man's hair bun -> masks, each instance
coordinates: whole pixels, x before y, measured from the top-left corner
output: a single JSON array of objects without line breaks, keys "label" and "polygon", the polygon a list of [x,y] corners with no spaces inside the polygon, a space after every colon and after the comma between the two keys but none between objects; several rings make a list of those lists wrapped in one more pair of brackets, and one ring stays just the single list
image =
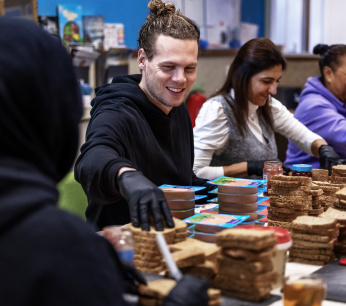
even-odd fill
[{"label": "man's hair bun", "polygon": [[152,0],[148,3],[148,7],[150,10],[150,14],[147,16],[146,21],[150,20],[159,16],[169,15],[170,14],[174,14],[176,10],[175,5],[170,3],[164,3],[160,0]]}]

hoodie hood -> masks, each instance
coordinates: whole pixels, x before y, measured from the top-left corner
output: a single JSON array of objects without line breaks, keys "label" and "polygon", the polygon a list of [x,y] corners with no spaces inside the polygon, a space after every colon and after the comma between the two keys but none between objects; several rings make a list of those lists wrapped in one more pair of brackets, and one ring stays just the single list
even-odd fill
[{"label": "hoodie hood", "polygon": [[38,27],[34,22],[22,19],[0,17],[0,24],[0,163],[0,229],[2,233],[6,230],[13,228],[19,223],[25,223],[29,216],[35,216],[34,212],[56,205],[58,198],[56,184],[71,168],[77,152],[79,131],[78,126],[82,111],[80,91],[70,56],[60,42]]},{"label": "hoodie hood", "polygon": [[119,98],[130,107],[137,108],[147,116],[153,117],[157,120],[167,120],[171,113],[176,111],[176,108],[173,108],[168,116],[165,115],[163,111],[153,104],[147,97],[143,90],[139,86],[142,77],[139,73],[134,75],[119,75],[113,78],[112,82],[109,84],[102,85],[95,90],[96,96],[91,103],[92,106],[91,115],[96,115],[100,111],[111,109],[118,106]]},{"label": "hoodie hood", "polygon": [[74,71],[71,59],[66,50],[59,41],[38,27],[34,22],[18,18],[12,18],[0,17],[0,131],[0,159],[12,158],[24,161],[38,169],[47,176],[57,182],[62,179],[71,168],[77,152],[79,131],[78,124],[82,114],[82,106],[79,86]]},{"label": "hoodie hood", "polygon": [[303,90],[300,95],[299,103],[303,102],[305,98],[309,96],[310,95],[319,95],[321,96],[330,102],[337,110],[340,113],[346,114],[346,111],[345,104],[339,100],[324,86],[320,80],[320,77],[309,77],[305,85]]}]

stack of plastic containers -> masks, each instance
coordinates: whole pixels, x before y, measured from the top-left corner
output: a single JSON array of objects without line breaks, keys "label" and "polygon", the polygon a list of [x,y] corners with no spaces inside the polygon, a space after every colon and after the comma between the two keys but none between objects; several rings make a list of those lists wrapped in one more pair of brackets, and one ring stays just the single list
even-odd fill
[{"label": "stack of plastic containers", "polygon": [[158,187],[163,191],[169,207],[171,211],[172,216],[177,218],[182,219],[195,215],[195,201],[204,198],[208,196],[204,195],[196,195],[195,192],[205,189],[205,187],[199,186],[188,186],[166,185],[162,185]]},{"label": "stack of plastic containers", "polygon": [[248,215],[249,217],[246,221],[247,223],[253,222],[264,216],[258,215],[262,210],[266,208],[266,205],[261,205],[261,203],[270,198],[259,195],[263,193],[264,189],[260,188],[265,181],[263,180],[256,180],[227,177],[224,176],[208,182],[217,186],[218,187],[210,192],[218,196],[214,199],[209,201],[210,202],[219,204],[218,209],[218,214]]}]

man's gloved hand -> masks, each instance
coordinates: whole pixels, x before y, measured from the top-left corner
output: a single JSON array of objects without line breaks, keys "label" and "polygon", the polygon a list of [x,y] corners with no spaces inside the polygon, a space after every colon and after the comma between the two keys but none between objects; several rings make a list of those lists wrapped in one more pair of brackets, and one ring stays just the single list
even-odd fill
[{"label": "man's gloved hand", "polygon": [[207,291],[209,287],[209,284],[207,280],[203,280],[195,277],[191,275],[185,275],[170,292],[163,302],[163,306],[175,306],[179,305],[190,306],[207,306],[209,301],[209,297]]},{"label": "man's gloved hand", "polygon": [[121,174],[118,179],[118,184],[121,195],[125,198],[128,203],[130,210],[131,220],[134,227],[139,227],[141,224],[142,230],[150,231],[149,220],[149,215],[152,214],[156,231],[162,231],[164,228],[162,217],[162,215],[168,227],[174,227],[174,223],[162,190],[158,188],[139,171],[126,171]]},{"label": "man's gloved hand", "polygon": [[329,170],[329,175],[331,175],[332,167],[338,163],[341,158],[334,150],[332,146],[328,145],[321,145],[319,148],[319,156],[320,165],[321,169],[325,169]]},{"label": "man's gloved hand", "polygon": [[264,162],[267,160],[255,160],[253,161],[247,161],[247,169],[248,175],[249,177],[253,175],[260,176],[262,177],[263,175]]},{"label": "man's gloved hand", "polygon": [[123,260],[121,260],[122,266],[121,265],[124,275],[124,280],[125,292],[128,293],[138,295],[138,284],[142,284],[146,285],[147,283],[140,271],[136,270],[136,269],[130,262]]}]

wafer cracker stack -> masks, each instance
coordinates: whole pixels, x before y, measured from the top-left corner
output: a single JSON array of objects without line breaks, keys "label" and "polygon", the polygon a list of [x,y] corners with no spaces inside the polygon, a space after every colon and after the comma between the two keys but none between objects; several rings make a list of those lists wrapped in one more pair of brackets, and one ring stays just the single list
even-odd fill
[{"label": "wafer cracker stack", "polygon": [[174,243],[176,243],[184,241],[187,239],[187,224],[183,221],[179,219],[175,218],[173,218],[174,223],[175,227]]},{"label": "wafer cracker stack", "polygon": [[312,169],[312,181],[316,181],[327,182],[329,181],[329,171],[325,169]]},{"label": "wafer cracker stack", "polygon": [[[169,245],[169,248],[172,253],[172,256],[175,261],[183,274],[191,274],[197,277],[204,278],[211,280],[215,275],[217,271],[217,257],[221,250],[221,248],[215,244],[209,243],[204,242],[196,239],[191,238],[187,238],[187,239],[178,243],[173,244]],[[168,271],[165,272],[169,275]]]},{"label": "wafer cracker stack", "polygon": [[334,260],[335,256],[333,249],[337,240],[338,228],[337,220],[332,218],[327,217],[323,218],[315,216],[301,216],[292,222],[291,227],[292,246],[289,251],[289,261],[317,265],[324,265]]},{"label": "wafer cracker stack", "polygon": [[322,190],[323,194],[319,196],[319,199],[322,204],[322,206],[326,211],[329,207],[333,207],[339,203],[339,199],[336,196],[336,192],[340,190],[343,185],[339,184],[328,183],[328,182],[315,181],[314,183],[313,181],[313,185],[312,189],[316,189],[317,188]]},{"label": "wafer cracker stack", "polygon": [[287,229],[290,229],[290,223],[299,216],[304,215],[321,213],[323,211],[318,207],[312,207],[312,197],[311,192],[312,182],[310,177],[290,176],[275,175],[271,179],[271,190],[269,190],[269,197],[270,207],[268,207],[268,225],[280,227]]},{"label": "wafer cracker stack", "polygon": [[323,190],[317,185],[313,184],[313,185],[311,188],[311,192],[312,202],[312,209],[320,209],[322,208],[324,212],[324,203],[320,198],[321,195],[323,195]]},{"label": "wafer cracker stack", "polygon": [[339,200],[339,202],[333,206],[336,208],[343,211],[346,211],[346,186],[335,193],[335,195]]},{"label": "wafer cracker stack", "polygon": [[176,218],[173,218],[175,226],[174,228],[165,228],[163,231],[157,232],[153,226],[150,227],[150,231],[142,231],[142,229],[134,227],[131,225],[128,227],[131,229],[134,241],[134,266],[139,270],[145,272],[157,274],[165,270],[166,266],[164,262],[160,251],[156,242],[156,235],[159,233],[163,235],[168,245],[172,244],[176,242],[180,242],[185,240],[187,236],[186,231],[187,226],[186,223]]},{"label": "wafer cracker stack", "polygon": [[346,165],[337,165],[332,167],[331,182],[333,183],[342,184],[346,184]]},{"label": "wafer cracker stack", "polygon": [[268,298],[275,282],[278,276],[273,267],[272,260],[275,254],[275,249],[277,241],[272,231],[260,231],[252,229],[240,228],[233,228],[222,231],[216,234],[216,244],[222,248],[221,253],[218,257],[218,271],[213,282],[213,286],[221,290],[223,294],[228,296],[251,301],[259,301]]},{"label": "wafer cracker stack", "polygon": [[329,208],[328,210],[318,216],[320,217],[335,218],[337,221],[339,228],[339,234],[337,237],[337,241],[334,247],[334,252],[337,258],[338,257],[345,256],[346,254],[346,211],[342,211],[338,209],[333,208]]}]

